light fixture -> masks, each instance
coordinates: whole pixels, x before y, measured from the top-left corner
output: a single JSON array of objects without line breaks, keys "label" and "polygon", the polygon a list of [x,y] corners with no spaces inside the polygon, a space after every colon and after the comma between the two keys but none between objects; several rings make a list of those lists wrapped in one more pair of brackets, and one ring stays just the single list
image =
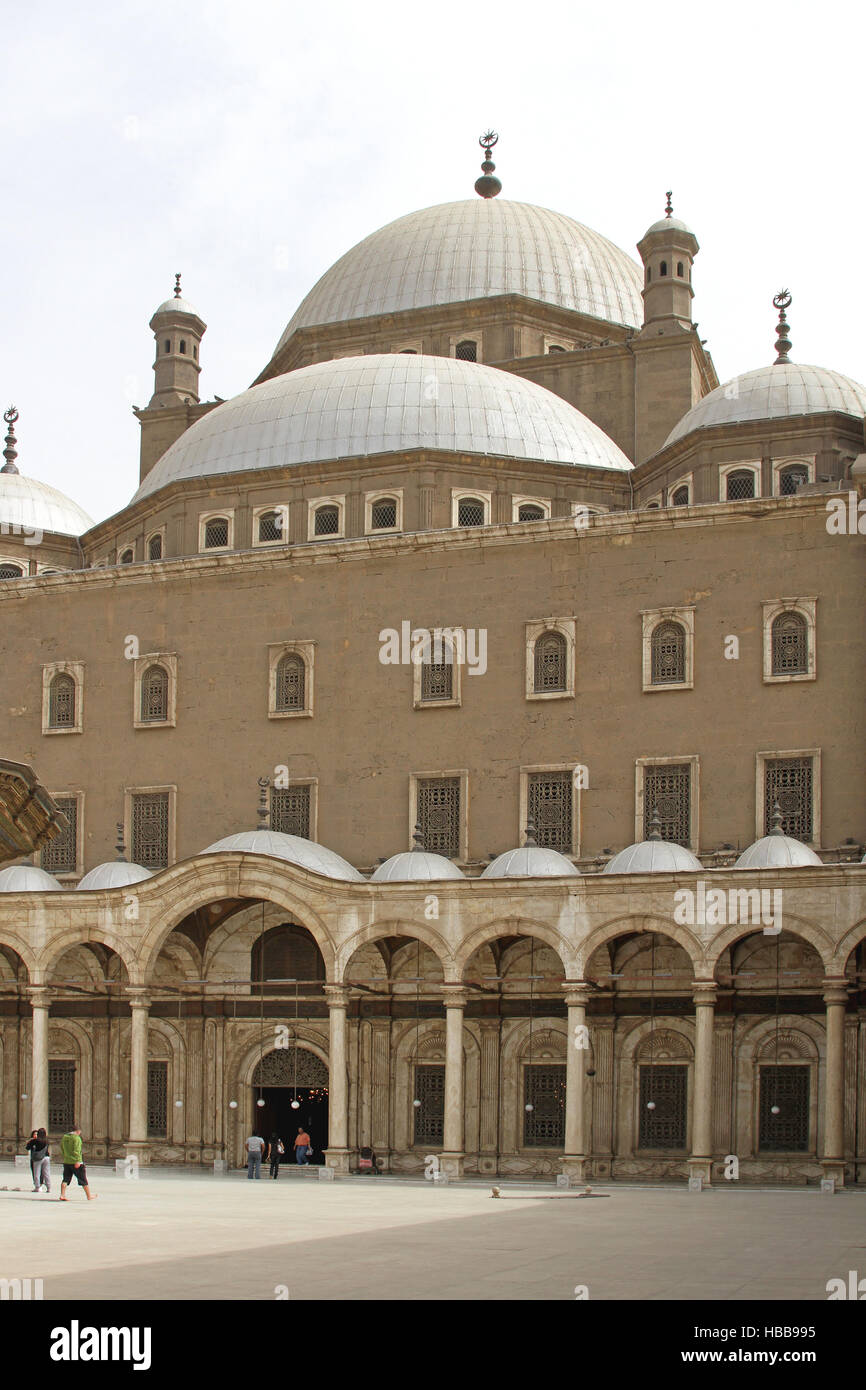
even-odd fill
[{"label": "light fixture", "polygon": [[526,1112],[531,1112],[535,1109],[531,1102],[526,1104],[524,1108]]},{"label": "light fixture", "polygon": [[174,1102],[175,1108],[183,1108],[183,1101],[179,1099]]},{"label": "light fixture", "polygon": [[655,1110],[657,1104],[651,1100],[647,1102],[646,1108],[651,1111]]},{"label": "light fixture", "polygon": [[421,1108],[421,1100],[417,1098],[413,1100],[413,1107],[417,1108]]},{"label": "light fixture", "polygon": [[260,1097],[256,1102],[257,1107],[262,1108],[264,1107],[265,1103],[264,1099]]},{"label": "light fixture", "polygon": [[229,1108],[233,1109],[233,1110],[238,1108],[238,1104],[236,1100],[229,1101]]},{"label": "light fixture", "polygon": [[115,1100],[119,1101],[123,1099],[123,1097],[122,1093],[114,1093],[116,1094],[114,1096]]},{"label": "light fixture", "polygon": [[781,1114],[780,1108],[776,1103],[771,1108],[771,1114],[776,1115]]},{"label": "light fixture", "polygon": [[291,1108],[296,1109],[300,1108],[300,1102],[295,1099],[291,1103]]},{"label": "light fixture", "polygon": [[28,1094],[26,1093],[22,1093],[20,1098],[22,1099],[20,1100],[27,1100],[28,1098]]}]

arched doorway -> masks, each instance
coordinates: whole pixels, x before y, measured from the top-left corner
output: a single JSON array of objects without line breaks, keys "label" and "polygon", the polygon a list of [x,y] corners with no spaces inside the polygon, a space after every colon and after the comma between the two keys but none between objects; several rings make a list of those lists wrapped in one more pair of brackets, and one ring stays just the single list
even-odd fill
[{"label": "arched doorway", "polygon": [[[300,1125],[308,1132],[314,1153],[308,1162],[320,1165],[324,1162],[324,1152],[328,1144],[328,1091],[329,1077],[327,1065],[314,1053],[302,1045],[290,1042],[288,1046],[269,1052],[256,1065],[253,1078],[255,1129],[268,1141],[274,1132],[282,1139],[286,1150],[282,1163],[295,1163],[294,1142]],[[265,1102],[261,1108],[256,1103],[260,1098]],[[293,1099],[298,1102],[298,1109],[292,1107]]]}]

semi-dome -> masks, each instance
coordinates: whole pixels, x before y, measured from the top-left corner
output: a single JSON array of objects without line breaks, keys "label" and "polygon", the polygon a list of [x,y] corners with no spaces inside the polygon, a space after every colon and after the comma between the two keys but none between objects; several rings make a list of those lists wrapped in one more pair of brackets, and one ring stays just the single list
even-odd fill
[{"label": "semi-dome", "polygon": [[351,864],[336,853],[317,843],[300,837],[270,830],[257,829],[253,831],[236,833],[212,844],[201,853],[243,852],[269,856],[295,864],[312,872],[335,879],[347,881],[367,881]]},{"label": "semi-dome", "polygon": [[11,471],[0,470],[0,526],[8,528],[8,533],[32,536],[40,532],[50,532],[74,536],[79,536],[94,526],[94,522],[80,506],[60,491],[47,484]]},{"label": "semi-dome", "polygon": [[14,893],[19,892],[33,892],[62,891],[62,886],[58,880],[50,874],[35,865],[25,863],[7,867],[0,871],[0,892]]},{"label": "semi-dome", "polygon": [[605,866],[603,872],[609,874],[664,873],[689,872],[703,869],[700,860],[688,849],[678,844],[660,839],[650,839],[632,844],[615,855]]},{"label": "semi-dome", "polygon": [[526,846],[505,851],[496,858],[483,870],[481,877],[487,879],[527,877],[546,877],[579,876],[578,871],[570,860],[556,850],[535,845]]},{"label": "semi-dome", "polygon": [[152,871],[140,865],[123,861],[116,861],[100,864],[85,874],[76,886],[77,890],[104,890],[132,886],[153,876]]},{"label": "semi-dome", "polygon": [[510,200],[475,199],[436,205],[399,218],[365,238],[342,257],[322,276],[293,315],[274,352],[278,354],[295,331],[310,326],[345,322],[404,311],[511,294],[572,310],[606,322],[638,328],[643,324],[642,271],[626,253],[603,236],[559,212]]},{"label": "semi-dome", "polygon": [[783,834],[771,833],[752,844],[740,855],[733,866],[736,869],[745,869],[782,868],[808,866],[821,866],[822,862],[818,855],[808,846],[801,841]]},{"label": "semi-dome", "polygon": [[866,387],[838,372],[805,364],[779,363],[748,372],[716,388],[685,414],[668,436],[663,448],[696,431],[718,426],[835,412],[840,412],[862,420],[866,412]]},{"label": "semi-dome", "polygon": [[313,364],[263,382],[218,406],[185,431],[157,462],[136,492],[135,501],[180,480],[422,448],[626,471],[633,467],[627,457],[601,429],[567,402],[537,384],[498,369],[456,359],[424,355],[377,354]]}]

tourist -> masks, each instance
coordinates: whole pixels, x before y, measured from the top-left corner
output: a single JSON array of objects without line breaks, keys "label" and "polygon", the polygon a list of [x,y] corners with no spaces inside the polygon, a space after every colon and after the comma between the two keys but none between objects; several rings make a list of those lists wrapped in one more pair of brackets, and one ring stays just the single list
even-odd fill
[{"label": "tourist", "polygon": [[50,1193],[50,1167],[49,1144],[45,1128],[41,1128],[32,1132],[27,1148],[30,1153],[31,1169],[34,1184],[33,1191],[38,1193],[43,1185]]},{"label": "tourist", "polygon": [[371,1146],[363,1146],[359,1152],[359,1172],[371,1172],[377,1175],[380,1173],[377,1156]]},{"label": "tourist", "polygon": [[61,1137],[61,1153],[63,1160],[63,1169],[61,1186],[60,1201],[67,1201],[66,1192],[74,1174],[79,1185],[83,1188],[88,1201],[93,1200],[96,1194],[91,1193],[83,1160],[83,1150],[80,1125],[73,1125],[70,1130]]},{"label": "tourist", "polygon": [[270,1137],[268,1155],[270,1166],[270,1177],[274,1179],[278,1179],[280,1159],[285,1154],[285,1148],[283,1142],[275,1131]]},{"label": "tourist", "polygon": [[265,1147],[263,1139],[257,1135],[253,1134],[244,1142],[248,1161],[248,1179],[260,1179],[261,1173],[261,1163]]},{"label": "tourist", "polygon": [[298,1165],[306,1165],[313,1151],[310,1145],[310,1136],[300,1125],[294,1145],[296,1161]]}]

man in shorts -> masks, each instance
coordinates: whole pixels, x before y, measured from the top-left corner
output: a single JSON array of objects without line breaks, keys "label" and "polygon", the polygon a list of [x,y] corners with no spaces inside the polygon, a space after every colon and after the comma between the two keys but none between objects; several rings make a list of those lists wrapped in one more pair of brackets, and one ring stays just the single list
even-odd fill
[{"label": "man in shorts", "polygon": [[88,1201],[93,1200],[96,1194],[91,1193],[83,1160],[83,1152],[80,1126],[75,1125],[61,1138],[61,1151],[63,1166],[60,1201],[67,1201],[67,1188],[74,1175],[79,1185],[83,1188]]}]

